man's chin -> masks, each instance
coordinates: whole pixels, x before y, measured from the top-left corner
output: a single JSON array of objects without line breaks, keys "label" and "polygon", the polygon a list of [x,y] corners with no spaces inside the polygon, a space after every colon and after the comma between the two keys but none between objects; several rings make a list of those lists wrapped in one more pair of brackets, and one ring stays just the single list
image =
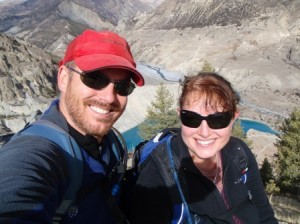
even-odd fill
[{"label": "man's chin", "polygon": [[102,124],[96,127],[94,125],[94,127],[90,129],[93,133],[94,135],[103,136],[107,134],[110,129],[111,129],[112,125],[111,123],[107,124],[108,123],[103,124],[102,122]]}]

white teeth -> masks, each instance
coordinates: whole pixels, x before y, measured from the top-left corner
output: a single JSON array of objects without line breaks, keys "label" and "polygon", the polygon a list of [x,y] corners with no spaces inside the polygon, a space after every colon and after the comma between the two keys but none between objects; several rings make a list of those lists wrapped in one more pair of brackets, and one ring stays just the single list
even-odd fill
[{"label": "white teeth", "polygon": [[211,144],[214,140],[202,141],[198,140],[197,142],[202,145],[207,145]]},{"label": "white teeth", "polygon": [[96,112],[102,114],[108,114],[109,112],[109,110],[105,110],[98,107],[92,106],[90,106],[91,109]]}]

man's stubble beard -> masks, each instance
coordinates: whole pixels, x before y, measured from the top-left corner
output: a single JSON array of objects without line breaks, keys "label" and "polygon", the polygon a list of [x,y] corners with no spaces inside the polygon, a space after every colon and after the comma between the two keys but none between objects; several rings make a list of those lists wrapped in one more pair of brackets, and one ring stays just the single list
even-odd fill
[{"label": "man's stubble beard", "polygon": [[[93,136],[97,136],[97,138],[102,138],[109,130],[115,122],[121,115],[123,111],[117,117],[113,117],[108,119],[97,119],[97,125],[93,125],[89,120],[84,114],[84,109],[88,104],[88,100],[84,101],[77,97],[77,95],[72,93],[72,88],[70,84],[72,84],[70,82],[65,93],[65,98],[66,110],[69,115],[70,118],[75,126],[74,128],[81,132],[81,133],[93,135]],[[114,105],[115,110],[118,109]],[[101,125],[98,124],[101,123]]]}]

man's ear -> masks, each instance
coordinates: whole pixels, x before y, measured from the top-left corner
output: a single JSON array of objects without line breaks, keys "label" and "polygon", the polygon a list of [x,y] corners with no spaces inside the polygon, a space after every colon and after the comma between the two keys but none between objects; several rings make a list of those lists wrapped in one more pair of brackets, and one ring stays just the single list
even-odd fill
[{"label": "man's ear", "polygon": [[59,69],[57,77],[57,85],[60,91],[61,92],[65,92],[69,81],[69,75],[67,71],[67,68],[63,65],[59,67]]}]

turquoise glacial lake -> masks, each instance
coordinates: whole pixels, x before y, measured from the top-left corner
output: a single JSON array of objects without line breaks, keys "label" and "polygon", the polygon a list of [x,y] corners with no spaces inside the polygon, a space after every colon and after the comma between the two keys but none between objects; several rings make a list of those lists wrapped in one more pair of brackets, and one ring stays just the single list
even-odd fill
[{"label": "turquoise glacial lake", "polygon": [[[247,120],[241,119],[241,125],[244,131],[246,132],[250,129],[253,129],[258,131],[265,132],[276,135],[278,134],[278,131],[274,130],[266,124],[252,120]],[[122,133],[126,141],[129,151],[133,150],[134,147],[143,140],[140,136],[138,131],[138,127],[137,126],[133,128],[123,133]]]}]

